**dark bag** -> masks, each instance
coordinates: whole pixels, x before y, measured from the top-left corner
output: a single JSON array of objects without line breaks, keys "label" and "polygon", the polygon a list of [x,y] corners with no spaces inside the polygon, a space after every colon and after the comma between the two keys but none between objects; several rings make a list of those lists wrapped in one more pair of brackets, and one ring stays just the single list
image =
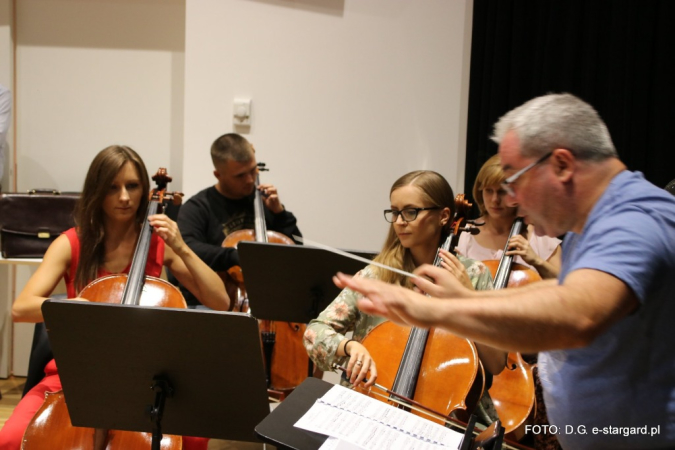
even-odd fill
[{"label": "dark bag", "polygon": [[6,258],[41,258],[51,243],[64,231],[74,226],[73,212],[80,193],[63,193],[53,190],[33,190],[26,193],[2,193],[0,199],[0,233],[2,256]]}]

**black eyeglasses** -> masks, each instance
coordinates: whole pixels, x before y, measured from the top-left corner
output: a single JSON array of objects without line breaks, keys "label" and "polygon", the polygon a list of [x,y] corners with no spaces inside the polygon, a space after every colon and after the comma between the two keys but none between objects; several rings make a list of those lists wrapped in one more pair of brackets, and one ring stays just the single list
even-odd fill
[{"label": "black eyeglasses", "polygon": [[384,216],[386,221],[390,223],[395,223],[400,215],[405,222],[409,222],[413,221],[417,218],[419,211],[435,210],[442,209],[439,207],[428,207],[424,208],[406,208],[402,210],[393,210],[389,209],[384,211]]},{"label": "black eyeglasses", "polygon": [[553,152],[549,152],[534,162],[528,165],[514,174],[507,178],[501,183],[501,187],[505,190],[508,195],[513,196],[515,195],[514,191],[512,186],[515,181],[525,173],[530,170],[537,165],[541,163],[551,156]]}]

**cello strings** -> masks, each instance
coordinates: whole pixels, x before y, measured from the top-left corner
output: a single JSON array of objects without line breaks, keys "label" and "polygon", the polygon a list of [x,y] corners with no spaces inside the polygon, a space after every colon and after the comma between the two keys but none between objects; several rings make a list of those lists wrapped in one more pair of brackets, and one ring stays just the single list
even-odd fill
[{"label": "cello strings", "polygon": [[[429,416],[437,420],[443,421],[446,424],[454,425],[453,423],[448,421],[447,418],[443,414],[426,407],[416,401],[395,393],[383,386],[375,383],[368,389],[368,393],[377,396],[381,397],[386,401],[390,401],[399,405],[410,409]],[[347,369],[334,363],[333,366],[333,372],[342,371],[342,378],[348,381],[346,377]],[[374,391],[373,388],[375,388],[385,392],[386,394]],[[362,381],[366,382],[369,380],[365,379]]]},{"label": "cello strings", "polygon": [[293,239],[304,244],[304,245],[321,249],[347,257],[353,259],[388,270],[413,278],[417,278],[418,276],[412,273],[391,267],[350,253],[327,245],[318,243],[299,236],[293,235]]}]

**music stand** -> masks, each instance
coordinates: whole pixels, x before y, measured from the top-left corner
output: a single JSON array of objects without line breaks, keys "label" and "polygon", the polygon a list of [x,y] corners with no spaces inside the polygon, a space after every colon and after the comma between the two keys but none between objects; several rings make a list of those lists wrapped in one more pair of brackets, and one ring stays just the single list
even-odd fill
[{"label": "music stand", "polygon": [[[145,432],[153,432],[153,449],[157,432],[178,435],[206,437],[240,441],[259,442],[254,433],[254,426],[270,413],[257,319],[244,314],[194,310],[52,300],[48,300],[41,306],[59,372],[73,426]],[[153,421],[148,411],[149,407],[156,409]]]},{"label": "music stand", "polygon": [[[331,383],[315,378],[308,378],[299,386],[262,421],[255,428],[255,432],[263,441],[274,445],[280,449],[303,450],[318,450],[326,440],[328,436],[295,427],[294,424],[314,405],[315,401],[321,397],[333,387]],[[464,438],[459,450],[469,450],[473,438],[471,431],[476,418],[472,415],[473,421],[464,433]]]},{"label": "music stand", "polygon": [[314,405],[315,401],[331,389],[333,385],[317,378],[310,377],[304,381],[281,403],[263,420],[255,426],[255,433],[264,441],[282,449],[293,449],[314,450],[319,448],[326,441],[327,436],[302,429],[294,427],[295,423]]},{"label": "music stand", "polygon": [[[241,241],[238,246],[239,257],[246,284],[247,292],[252,313],[255,317],[265,320],[306,323],[315,318],[336,298],[340,291],[333,283],[332,278],[338,271],[353,274],[364,268],[366,263],[318,248],[296,245],[287,245]],[[372,257],[376,253],[356,252],[361,256]]]}]

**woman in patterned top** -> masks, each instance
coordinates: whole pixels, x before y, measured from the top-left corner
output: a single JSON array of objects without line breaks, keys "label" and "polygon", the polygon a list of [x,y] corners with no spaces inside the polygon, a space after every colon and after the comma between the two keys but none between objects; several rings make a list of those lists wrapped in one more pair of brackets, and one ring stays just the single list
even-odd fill
[{"label": "woman in patterned top", "polygon": [[[437,172],[420,170],[408,173],[397,180],[390,190],[391,209],[385,211],[385,218],[392,224],[382,250],[375,261],[410,273],[421,264],[432,264],[439,246],[448,234],[454,212],[454,194],[448,182]],[[360,343],[371,330],[386,319],[365,314],[358,310],[356,305],[359,295],[349,289],[344,289],[334,301],[315,319],[310,322],[304,335],[304,343],[310,357],[321,370],[333,370],[333,363],[346,367],[350,383],[357,385],[367,377],[364,387],[373,386],[377,377],[377,367],[367,348]],[[485,265],[478,261],[443,253],[443,266],[458,277],[463,283],[476,289],[492,289],[492,279]],[[506,357],[505,352],[480,344],[475,344],[484,367],[488,373],[497,374],[504,368]],[[408,277],[370,264],[360,272],[359,276],[378,279],[412,288],[412,284]],[[344,336],[349,331],[353,332],[352,340]]]}]

